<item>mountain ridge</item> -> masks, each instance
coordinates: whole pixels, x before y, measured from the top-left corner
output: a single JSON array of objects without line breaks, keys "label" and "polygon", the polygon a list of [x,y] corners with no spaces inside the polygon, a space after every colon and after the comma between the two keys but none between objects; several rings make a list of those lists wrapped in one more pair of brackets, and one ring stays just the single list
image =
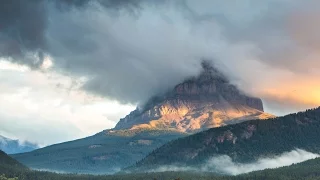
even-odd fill
[{"label": "mountain ridge", "polygon": [[95,174],[111,174],[119,171],[129,164],[133,164],[144,157],[154,149],[162,145],[171,140],[188,135],[174,131],[166,131],[166,132],[154,130],[150,131],[143,129],[138,130],[121,130],[117,131],[109,130],[105,130],[92,136],[76,140],[44,147],[31,152],[11,155],[15,159],[33,169],[44,169],[48,171],[54,171],[68,173]]}]

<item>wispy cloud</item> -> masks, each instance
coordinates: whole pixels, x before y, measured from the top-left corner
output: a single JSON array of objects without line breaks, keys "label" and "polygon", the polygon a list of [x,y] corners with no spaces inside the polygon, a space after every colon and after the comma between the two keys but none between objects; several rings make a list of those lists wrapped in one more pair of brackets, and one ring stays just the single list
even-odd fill
[{"label": "wispy cloud", "polygon": [[131,105],[122,105],[116,102],[103,98],[92,96],[79,89],[79,82],[81,85],[81,80],[75,82],[75,79],[52,72],[48,72],[44,73],[32,70],[23,66],[7,63],[3,67],[0,60],[0,86],[1,90],[0,95],[0,134],[5,136],[23,141],[27,140],[38,143],[41,145],[46,145],[84,137],[91,135],[108,128],[113,128],[116,122],[122,117],[135,108]]},{"label": "wispy cloud", "polygon": [[150,170],[150,172],[154,172],[177,171],[184,171],[207,172],[212,172],[230,175],[235,175],[242,174],[265,169],[269,169],[282,167],[290,165],[319,157],[320,155],[318,154],[311,153],[301,149],[297,149],[289,152],[284,153],[278,156],[268,157],[258,159],[256,162],[248,163],[239,163],[233,162],[231,158],[226,155],[222,155],[213,157],[199,167],[185,166],[162,166],[156,169]]}]

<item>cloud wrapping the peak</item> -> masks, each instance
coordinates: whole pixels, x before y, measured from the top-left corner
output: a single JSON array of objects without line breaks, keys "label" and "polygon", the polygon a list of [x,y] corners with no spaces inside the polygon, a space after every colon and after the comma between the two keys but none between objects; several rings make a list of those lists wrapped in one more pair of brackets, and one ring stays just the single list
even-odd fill
[{"label": "cloud wrapping the peak", "polygon": [[263,98],[269,109],[273,110],[279,107],[284,109],[281,113],[314,106],[320,103],[318,78],[320,70],[319,55],[318,51],[320,40],[317,33],[320,28],[317,22],[319,15],[319,3],[312,0],[301,1],[297,0],[270,0],[262,1],[250,0],[238,1],[216,0],[183,0],[173,1],[163,0],[159,1],[153,0],[112,0],[104,1],[96,0],[64,1],[34,0],[30,1],[12,0],[5,3],[6,7],[15,11],[0,11],[0,21],[2,25],[0,33],[0,55],[7,57],[14,62],[26,64],[32,67],[40,67],[47,56],[52,57],[54,70],[73,76],[84,77],[88,79],[82,88],[88,92],[125,103],[140,103],[145,101],[151,96],[165,91],[189,76],[196,75],[201,69],[200,63],[203,58],[212,60],[218,67],[225,74],[246,93]]}]

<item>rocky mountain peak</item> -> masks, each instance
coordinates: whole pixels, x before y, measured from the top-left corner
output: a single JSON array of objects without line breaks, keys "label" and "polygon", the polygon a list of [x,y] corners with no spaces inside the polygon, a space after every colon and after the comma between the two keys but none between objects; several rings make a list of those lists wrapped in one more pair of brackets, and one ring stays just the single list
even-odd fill
[{"label": "rocky mountain peak", "polygon": [[265,119],[273,116],[264,112],[263,105],[261,99],[247,96],[243,93],[235,86],[231,84],[225,76],[207,61],[202,61],[202,71],[198,76],[189,78],[177,85],[163,96],[157,96],[150,99],[143,108],[137,109],[124,118],[120,120],[114,129],[135,129],[139,128],[158,129],[166,129],[175,130],[183,132],[190,132],[197,131],[214,127],[218,127],[223,125],[236,123],[251,119]]},{"label": "rocky mountain peak", "polygon": [[219,70],[214,67],[210,61],[202,61],[201,65],[202,67],[202,72],[201,70],[200,75],[195,79],[200,83],[205,83],[209,81],[216,80],[223,81],[221,82],[229,83],[229,81],[225,75],[219,71]]}]

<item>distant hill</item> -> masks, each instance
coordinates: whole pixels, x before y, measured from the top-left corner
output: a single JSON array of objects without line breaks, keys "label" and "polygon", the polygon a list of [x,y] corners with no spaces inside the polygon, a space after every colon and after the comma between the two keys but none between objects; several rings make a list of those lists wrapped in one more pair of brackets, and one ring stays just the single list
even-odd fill
[{"label": "distant hill", "polygon": [[318,108],[265,121],[254,120],[245,122],[238,124],[212,129],[170,142],[155,150],[131,169],[135,171],[159,167],[166,165],[175,165],[182,166],[186,165],[196,166],[200,165],[213,157],[220,155],[227,155],[231,157],[234,162],[240,162],[244,163],[253,162],[259,158],[277,155],[292,150],[296,148],[300,148],[310,152],[316,153],[320,153],[320,108]]},{"label": "distant hill", "polygon": [[14,140],[0,135],[0,149],[8,154],[13,154],[18,153],[29,152],[34,150],[38,148],[39,148],[39,146],[35,144],[28,142],[19,142],[19,140]]},{"label": "distant hill", "polygon": [[186,136],[186,134],[172,131],[151,131],[145,130],[125,131],[127,130],[117,131],[107,130],[93,136],[69,142],[53,145],[27,153],[17,154],[11,155],[13,157],[29,167],[35,169],[49,170],[59,172],[81,173],[100,174],[107,174],[116,172],[127,166],[135,163],[144,157],[154,149],[173,139],[176,139],[180,137]]}]

